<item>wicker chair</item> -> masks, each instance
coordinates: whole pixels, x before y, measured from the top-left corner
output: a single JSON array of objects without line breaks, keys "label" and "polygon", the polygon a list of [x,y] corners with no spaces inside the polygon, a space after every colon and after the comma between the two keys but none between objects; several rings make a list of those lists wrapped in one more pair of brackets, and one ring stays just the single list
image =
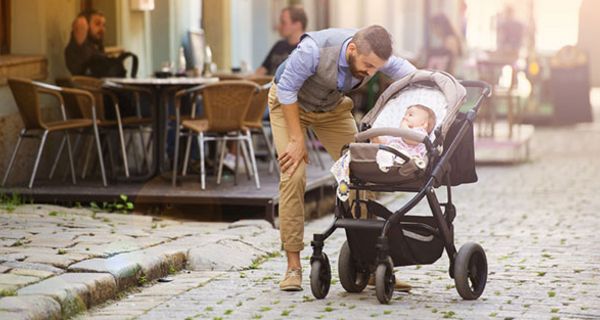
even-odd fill
[{"label": "wicker chair", "polygon": [[[70,79],[76,88],[82,89],[90,92],[94,97],[95,103],[98,107],[98,124],[102,132],[108,134],[111,130],[116,130],[118,134],[124,171],[126,179],[130,177],[127,150],[133,136],[132,134],[127,144],[125,140],[124,130],[135,130],[139,139],[143,152],[143,161],[149,171],[150,167],[145,146],[147,145],[143,135],[144,127],[152,125],[152,118],[142,116],[140,102],[140,95],[144,94],[152,97],[152,93],[144,89],[130,86],[125,86],[113,83],[107,83],[103,80],[95,78],[82,76],[75,76]],[[119,106],[119,101],[116,92],[131,95],[135,110],[135,115],[127,116],[122,116],[123,106]],[[109,99],[114,109],[115,119],[113,120],[106,118],[105,99]],[[85,177],[90,157],[90,149],[88,149],[85,158],[83,172],[82,176]],[[113,172],[116,165],[112,163],[112,147],[109,141],[108,146]],[[78,103],[79,109],[83,112],[85,111],[85,107]],[[83,113],[84,117],[89,118],[89,114]]]},{"label": "wicker chair", "polygon": [[[250,130],[244,124],[248,108],[254,95],[259,91],[260,87],[253,82],[242,80],[233,80],[231,81],[222,81],[218,83],[194,87],[178,91],[175,96],[176,118],[178,125],[176,129],[175,155],[173,163],[172,185],[176,186],[180,136],[193,135],[197,137],[200,151],[200,171],[201,187],[204,191],[206,184],[206,177],[204,155],[204,141],[222,141],[217,180],[220,185],[226,141],[234,141],[246,143],[250,154],[249,155],[257,189],[261,187],[257,172],[256,161],[252,144]],[[181,120],[181,98],[186,95],[191,95],[195,98],[199,93],[203,95],[205,119],[197,119]],[[182,129],[190,133],[181,133]]]},{"label": "wicker chair", "polygon": [[272,76],[258,76],[247,78],[247,80],[254,82],[261,86],[260,90],[254,97],[250,106],[244,122],[244,125],[250,129],[252,133],[257,133],[264,139],[267,147],[270,159],[269,172],[272,173],[274,166],[278,172],[277,161],[273,144],[272,139],[268,137],[264,128],[265,124],[263,121],[263,116],[267,106],[268,96],[269,90],[272,84]]},{"label": "wicker chair", "polygon": [[[62,141],[67,143],[72,180],[74,185],[76,182],[75,172],[72,153],[71,144],[68,132],[72,130],[93,129],[96,145],[98,150],[99,160],[102,175],[103,185],[107,186],[104,164],[101,156],[99,135],[97,123],[96,110],[93,97],[90,93],[80,90],[68,88],[63,88],[26,79],[9,78],[8,83],[12,92],[19,110],[24,126],[19,135],[17,143],[13,152],[1,186],[4,186],[10,174],[17,153],[23,138],[40,138],[41,142],[38,149],[31,177],[29,181],[28,188],[32,188],[38,168],[43,149],[47,140],[49,134],[55,132],[63,132],[64,136]],[[40,102],[39,96],[43,94],[50,95],[56,98],[60,104],[61,113],[63,120],[50,122],[44,122],[41,115]],[[70,97],[76,97],[88,100],[87,108],[86,112],[90,114],[90,118],[67,118],[63,96]]]}]

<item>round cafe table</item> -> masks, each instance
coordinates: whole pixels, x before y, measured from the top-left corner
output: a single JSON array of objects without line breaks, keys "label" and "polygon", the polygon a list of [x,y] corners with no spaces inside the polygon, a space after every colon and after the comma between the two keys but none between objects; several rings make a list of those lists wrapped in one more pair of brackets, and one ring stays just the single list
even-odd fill
[{"label": "round cafe table", "polygon": [[166,155],[166,142],[164,138],[166,134],[168,117],[168,99],[167,94],[177,88],[182,88],[205,84],[215,83],[219,81],[218,77],[174,77],[170,78],[105,78],[104,81],[125,85],[129,85],[147,88],[153,92],[154,100],[152,113],[154,137],[153,142],[153,158],[151,170],[144,176],[133,177],[128,180],[139,181],[145,181],[159,175],[170,169],[165,169]]}]

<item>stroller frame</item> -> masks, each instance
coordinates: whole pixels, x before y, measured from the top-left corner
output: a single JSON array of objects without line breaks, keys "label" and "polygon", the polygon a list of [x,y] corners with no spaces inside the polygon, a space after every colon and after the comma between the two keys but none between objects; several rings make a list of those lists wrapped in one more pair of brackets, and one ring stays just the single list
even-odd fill
[{"label": "stroller frame", "polygon": [[[395,281],[392,267],[402,265],[430,264],[435,262],[420,263],[414,259],[414,255],[408,251],[408,262],[393,261],[391,257],[390,233],[393,228],[400,228],[400,238],[404,230],[401,224],[404,217],[418,217],[405,215],[426,197],[433,217],[436,234],[441,240],[450,262],[449,276],[455,280],[457,290],[463,299],[470,300],[476,299],[482,294],[487,278],[487,261],[483,250],[477,243],[466,243],[458,252],[455,246],[452,221],[456,215],[456,210],[452,201],[449,162],[460,142],[472,127],[483,100],[491,95],[491,88],[487,83],[480,81],[459,81],[465,87],[481,90],[473,108],[466,112],[466,120],[460,127],[457,134],[443,154],[439,152],[427,137],[421,141],[425,144],[430,160],[425,171],[425,179],[417,179],[426,182],[407,186],[383,184],[364,184],[351,178],[350,188],[356,195],[353,205],[336,199],[333,223],[322,233],[314,234],[312,243],[313,253],[310,259],[311,267],[311,289],[314,296],[322,300],[328,293],[331,280],[331,270],[328,257],[323,249],[326,240],[338,229],[346,229],[347,240],[341,250],[338,270],[342,286],[349,292],[361,292],[366,285],[370,274],[374,272],[377,299],[382,303],[389,303],[393,294]],[[359,190],[416,192],[415,196],[409,200],[398,211],[392,212],[374,200],[360,200]],[[352,251],[360,245],[351,239],[351,232],[377,232],[375,260],[370,263],[361,262],[352,255]],[[446,184],[447,202],[441,204],[435,192],[435,188]],[[368,218],[375,216],[383,219],[361,219],[361,203],[366,204]],[[401,156],[395,149],[380,145],[380,148]],[[434,142],[439,145],[439,138]]]}]

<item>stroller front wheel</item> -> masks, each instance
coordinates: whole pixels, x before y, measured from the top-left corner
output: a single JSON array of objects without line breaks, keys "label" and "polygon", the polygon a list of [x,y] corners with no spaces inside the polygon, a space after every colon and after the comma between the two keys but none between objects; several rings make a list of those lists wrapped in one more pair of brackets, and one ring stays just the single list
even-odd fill
[{"label": "stroller front wheel", "polygon": [[485,253],[483,249],[479,244],[470,242],[463,245],[457,254],[454,263],[454,276],[456,288],[460,296],[466,300],[474,300],[480,297],[484,290],[487,279],[487,261]]},{"label": "stroller front wheel", "polygon": [[331,269],[329,261],[327,255],[324,253],[322,253],[322,258],[316,259],[311,263],[310,282],[311,290],[316,299],[322,299],[326,297],[328,293],[330,288],[331,278]]},{"label": "stroller front wheel", "polygon": [[350,248],[348,242],[345,241],[340,251],[338,262],[338,271],[341,284],[346,291],[352,293],[358,293],[362,292],[368,283],[369,275],[368,271],[364,272],[360,271],[352,257]]},{"label": "stroller front wheel", "polygon": [[375,282],[376,295],[378,299],[381,304],[388,304],[392,297],[394,289],[395,283],[395,277],[393,271],[393,264],[392,259],[388,256],[388,261],[383,263],[378,264],[375,275]]}]

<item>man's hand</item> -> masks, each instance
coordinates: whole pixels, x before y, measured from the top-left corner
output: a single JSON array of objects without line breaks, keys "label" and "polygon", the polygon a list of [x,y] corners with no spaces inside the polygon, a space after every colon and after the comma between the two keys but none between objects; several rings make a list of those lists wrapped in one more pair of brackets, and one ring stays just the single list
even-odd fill
[{"label": "man's hand", "polygon": [[293,175],[301,161],[308,163],[308,155],[304,141],[304,132],[301,126],[300,122],[299,107],[297,103],[293,103],[289,105],[283,105],[281,106],[284,116],[287,128],[289,141],[284,152],[278,157],[281,172]]},{"label": "man's hand", "polygon": [[74,21],[72,25],[72,33],[75,40],[78,45],[80,45],[84,43],[86,39],[88,34],[89,26],[87,21],[85,17],[81,16],[78,16]]},{"label": "man's hand", "polygon": [[302,141],[295,140],[291,140],[288,144],[285,151],[278,158],[279,164],[282,172],[290,175],[290,176],[294,174],[299,165],[302,160],[308,163],[308,154],[303,139],[299,139]]}]

